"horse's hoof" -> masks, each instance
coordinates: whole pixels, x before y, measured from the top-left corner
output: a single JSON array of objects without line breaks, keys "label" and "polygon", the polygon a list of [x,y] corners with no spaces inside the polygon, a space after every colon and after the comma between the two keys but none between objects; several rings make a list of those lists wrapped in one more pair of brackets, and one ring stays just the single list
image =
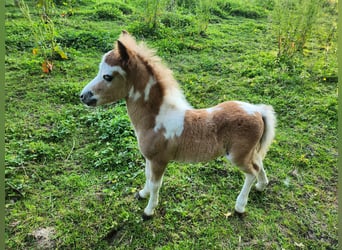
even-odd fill
[{"label": "horse's hoof", "polygon": [[266,185],[268,184],[262,184],[258,183],[255,185],[255,189],[259,192],[263,192],[266,188]]},{"label": "horse's hoof", "polygon": [[242,212],[242,213],[235,210],[235,213],[234,213],[238,218],[242,219],[246,217],[247,216],[247,212]]},{"label": "horse's hoof", "polygon": [[143,212],[142,217],[143,221],[147,221],[152,219],[153,217],[153,215],[147,215],[144,213]]},{"label": "horse's hoof", "polygon": [[136,192],[134,196],[137,200],[141,200],[144,198],[140,196],[139,192]]}]

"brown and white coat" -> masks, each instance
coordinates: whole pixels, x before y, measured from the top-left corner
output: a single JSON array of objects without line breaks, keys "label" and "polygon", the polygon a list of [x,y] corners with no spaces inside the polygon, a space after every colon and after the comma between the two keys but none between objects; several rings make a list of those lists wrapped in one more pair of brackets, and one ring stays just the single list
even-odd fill
[{"label": "brown and white coat", "polygon": [[159,190],[161,186],[164,172],[169,161],[190,162],[197,162],[208,161],[224,155],[234,164],[238,166],[246,175],[245,182],[236,202],[235,210],[239,213],[244,213],[249,193],[255,179],[257,179],[256,189],[260,191],[264,190],[268,182],[262,161],[274,137],[276,120],[272,106],[260,104],[256,105],[238,101],[228,101],[206,109],[195,109],[188,103],[174,78],[170,69],[163,65],[160,58],[156,56],[154,51],[148,48],[142,43],[137,43],[131,35],[123,31],[116,44],[115,48],[104,55],[100,64],[98,74],[82,91],[80,97],[83,103],[89,106],[96,106],[117,101],[124,98],[126,101],[128,113],[135,130],[140,150],[146,160],[145,172],[146,176],[146,182],[144,188],[138,193],[138,197],[143,198],[150,196],[148,204],[144,211],[144,217],[149,218],[154,214],[154,210],[158,203]]}]

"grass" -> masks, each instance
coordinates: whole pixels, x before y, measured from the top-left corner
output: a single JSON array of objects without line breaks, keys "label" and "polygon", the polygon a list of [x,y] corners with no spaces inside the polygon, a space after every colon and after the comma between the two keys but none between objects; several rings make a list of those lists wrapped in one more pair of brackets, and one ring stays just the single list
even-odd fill
[{"label": "grass", "polygon": [[[57,44],[69,55],[67,61],[55,57],[53,70],[48,74],[41,72],[41,57],[32,54],[33,45],[29,26],[16,6],[6,3],[6,112],[5,116],[6,240],[7,249],[35,249],[40,248],[63,249],[337,249],[337,81],[336,36],[330,25],[337,21],[332,0],[322,5],[323,11],[303,52],[287,60],[277,58],[277,41],[270,31],[274,25],[268,17],[272,11],[272,1],[252,1],[247,6],[241,1],[216,1],[216,8],[211,9],[207,27],[204,32],[198,33],[198,24],[191,12],[191,1],[178,1],[185,4],[159,14],[158,29],[152,32],[145,30],[141,22],[145,1],[116,1],[112,4],[105,1],[68,1],[66,5],[56,5],[54,20]],[[95,109],[86,109],[79,101],[78,95],[83,86],[96,75],[102,54],[109,50],[122,29],[126,29],[158,50],[159,54],[172,69],[190,103],[199,108],[210,106],[225,100],[240,100],[273,105],[277,113],[278,123],[276,138],[265,160],[265,166],[271,183],[262,195],[252,190],[247,208],[248,214],[244,219],[233,215],[235,200],[243,184],[243,174],[223,158],[200,164],[169,164],[161,191],[160,205],[153,220],[145,222],[140,218],[147,201],[135,201],[134,194],[144,183],[143,159],[139,151],[123,102]],[[39,229],[53,228],[43,244],[36,236]],[[35,2],[27,1],[33,11]]]}]

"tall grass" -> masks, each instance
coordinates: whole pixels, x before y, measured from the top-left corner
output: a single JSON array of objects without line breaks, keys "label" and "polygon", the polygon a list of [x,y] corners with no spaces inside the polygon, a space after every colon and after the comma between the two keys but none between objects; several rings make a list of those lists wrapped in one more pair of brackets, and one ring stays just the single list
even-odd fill
[{"label": "tall grass", "polygon": [[156,30],[158,28],[159,18],[161,14],[163,11],[163,3],[166,1],[160,0],[155,0],[149,1],[151,0],[145,0],[145,21],[152,30]]},{"label": "tall grass", "polygon": [[199,34],[203,34],[207,29],[208,27],[211,14],[211,7],[216,5],[216,1],[215,0],[209,1],[211,0],[201,0],[196,3],[196,16],[198,21],[197,22],[197,29]]},{"label": "tall grass", "polygon": [[23,15],[29,23],[35,46],[32,51],[33,54],[38,55],[42,57],[42,72],[48,73],[51,71],[53,66],[52,61],[55,55],[59,55],[60,59],[67,59],[67,56],[57,43],[57,34],[54,23],[52,19],[52,16],[55,8],[53,0],[41,0],[37,1],[36,8],[39,14],[40,19],[37,21],[31,14],[29,6],[22,0],[18,1],[18,5]]},{"label": "tall grass", "polygon": [[216,1],[204,0],[195,1],[193,0],[146,0],[141,3],[145,12],[141,13],[145,25],[144,29],[149,31],[153,33],[156,33],[162,29],[161,19],[167,15],[171,13],[176,14],[179,9],[181,9],[182,14],[187,13],[195,16],[194,20],[195,20],[192,24],[198,34],[203,34],[208,27],[209,21],[211,14],[211,8],[216,5]]},{"label": "tall grass", "polygon": [[275,0],[274,9],[270,16],[271,18],[273,36],[276,37],[278,45],[278,57],[283,58],[281,57],[289,58],[293,57],[297,53],[302,53],[306,43],[310,37],[313,28],[317,21],[322,2],[321,0]]}]

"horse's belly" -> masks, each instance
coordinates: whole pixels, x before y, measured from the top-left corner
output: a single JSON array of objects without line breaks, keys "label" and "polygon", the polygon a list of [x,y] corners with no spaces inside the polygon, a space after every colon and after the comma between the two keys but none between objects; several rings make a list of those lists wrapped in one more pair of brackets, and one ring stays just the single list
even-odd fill
[{"label": "horse's belly", "polygon": [[184,147],[180,146],[179,147],[177,152],[176,150],[175,158],[174,160],[182,162],[206,162],[217,158],[218,157],[226,154],[225,150],[221,147],[217,147],[210,145],[204,145],[202,144],[198,145],[194,144],[192,145],[188,145]]}]

